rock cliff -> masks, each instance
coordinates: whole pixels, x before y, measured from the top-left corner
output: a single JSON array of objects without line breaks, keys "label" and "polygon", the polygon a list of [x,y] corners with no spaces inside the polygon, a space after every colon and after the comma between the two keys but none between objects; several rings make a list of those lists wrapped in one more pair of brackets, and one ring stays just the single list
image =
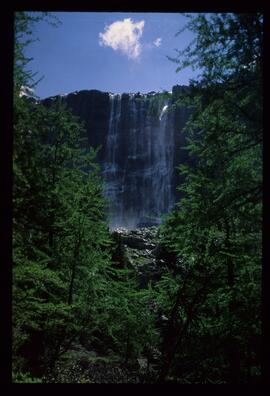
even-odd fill
[{"label": "rock cliff", "polygon": [[45,105],[50,105],[56,101],[63,103],[77,116],[84,122],[87,132],[89,146],[100,147],[97,159],[101,166],[102,174],[105,181],[105,189],[104,193],[109,202],[108,207],[111,229],[122,226],[130,229],[145,225],[154,225],[159,223],[162,215],[170,210],[179,196],[177,196],[176,187],[181,181],[176,167],[187,160],[186,153],[182,150],[185,144],[185,137],[183,129],[193,110],[183,105],[174,106],[179,96],[187,87],[175,86],[171,93],[129,94],[131,93],[115,94],[93,90],[85,90],[64,95],[47,98],[43,101]]}]

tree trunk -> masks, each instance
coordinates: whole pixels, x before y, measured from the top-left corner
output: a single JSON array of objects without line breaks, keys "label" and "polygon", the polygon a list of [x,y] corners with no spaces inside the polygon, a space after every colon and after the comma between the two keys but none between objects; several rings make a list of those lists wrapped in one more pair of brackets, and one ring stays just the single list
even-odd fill
[{"label": "tree trunk", "polygon": [[75,276],[76,268],[76,261],[78,257],[81,243],[81,239],[82,235],[79,229],[78,239],[74,249],[73,259],[71,273],[71,279],[69,288],[68,299],[68,305],[70,305],[72,304],[73,296],[73,292]]},{"label": "tree trunk", "polygon": [[[234,384],[239,383],[240,373],[240,356],[237,341],[234,336],[234,334],[230,334],[228,342],[229,342],[228,349],[229,371],[228,378],[228,382]],[[235,275],[235,271],[233,259],[228,255],[227,262],[227,282],[231,292],[232,292],[229,303],[230,325],[231,329],[233,325],[233,319],[235,312],[235,299],[234,295]],[[225,245],[229,253],[231,249],[230,236],[231,238],[231,228],[227,219],[225,219],[226,239]]]},{"label": "tree trunk", "polygon": [[197,291],[187,311],[187,318],[181,327],[177,323],[177,310],[181,302],[183,290],[179,290],[176,302],[174,305],[168,331],[164,342],[163,353],[163,363],[158,376],[157,383],[164,383],[171,367],[174,357],[178,347],[186,333],[188,327],[194,318],[197,308],[197,304],[199,299],[201,299],[203,294],[208,286],[209,277],[204,282],[203,286]]},{"label": "tree trunk", "polygon": [[126,365],[128,363],[130,356],[130,333],[128,327],[127,329],[127,334],[126,343],[125,358],[124,364]]},{"label": "tree trunk", "polygon": [[75,259],[74,257],[72,267],[71,280],[69,288],[68,299],[68,305],[71,305],[72,304],[73,292],[74,283],[75,277],[75,269],[76,265],[75,263]]}]

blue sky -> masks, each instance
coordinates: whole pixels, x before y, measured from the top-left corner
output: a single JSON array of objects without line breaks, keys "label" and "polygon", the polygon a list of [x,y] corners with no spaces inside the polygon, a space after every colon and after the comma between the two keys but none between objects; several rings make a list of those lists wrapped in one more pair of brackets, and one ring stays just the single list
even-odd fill
[{"label": "blue sky", "polygon": [[58,94],[62,94],[84,89],[95,89],[117,93],[128,92],[143,92],[169,90],[176,84],[188,84],[190,78],[195,76],[190,68],[176,74],[176,64],[168,60],[167,57],[176,55],[175,49],[183,49],[194,37],[190,31],[175,37],[175,33],[183,27],[187,19],[182,14],[174,13],[144,13],[88,12],[81,13],[75,12],[58,12],[53,14],[59,18],[62,23],[57,29],[43,21],[36,25],[34,32],[39,41],[33,43],[27,48],[26,55],[34,58],[29,64],[29,68],[43,78],[36,88],[36,94],[42,98]]}]

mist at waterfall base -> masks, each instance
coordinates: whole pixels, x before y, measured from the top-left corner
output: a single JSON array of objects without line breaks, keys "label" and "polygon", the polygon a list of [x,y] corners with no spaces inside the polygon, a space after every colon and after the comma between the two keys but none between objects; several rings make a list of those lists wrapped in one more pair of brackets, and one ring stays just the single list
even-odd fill
[{"label": "mist at waterfall base", "polygon": [[104,193],[107,203],[110,230],[122,227],[129,229],[160,224],[163,215],[169,212],[173,207],[177,199],[176,187],[179,183],[179,172],[177,168],[179,164],[185,162],[185,153],[181,151],[185,143],[183,128],[193,110],[182,105],[175,108],[176,94],[187,86],[174,86],[171,93],[162,94],[154,92],[146,94],[130,93],[116,94],[94,90],[87,90],[44,99],[45,104],[50,105],[57,100],[64,104],[84,122],[88,136],[88,145],[94,147],[100,147],[97,158],[101,168],[101,175],[104,181]]}]

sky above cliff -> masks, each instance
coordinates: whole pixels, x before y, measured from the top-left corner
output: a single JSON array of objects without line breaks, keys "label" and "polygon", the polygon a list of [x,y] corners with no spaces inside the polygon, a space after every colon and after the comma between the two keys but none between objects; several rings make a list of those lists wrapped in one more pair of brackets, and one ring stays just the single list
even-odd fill
[{"label": "sky above cliff", "polygon": [[183,14],[175,13],[145,13],[87,12],[83,13],[75,12],[58,12],[52,14],[57,16],[61,22],[60,26],[56,28],[43,21],[37,24],[34,30],[34,34],[39,40],[31,44],[27,49],[26,55],[34,59],[27,65],[32,71],[37,72],[39,77],[43,76],[42,80],[35,89],[36,94],[42,98],[58,94],[63,94],[84,89],[95,89],[117,93],[128,92],[145,92],[166,90],[170,91],[174,84],[187,85],[195,75],[190,68],[179,72],[175,72],[177,65],[166,57],[174,57],[176,53],[175,49],[182,50],[194,37],[191,32],[185,32],[178,36],[174,36],[185,24],[187,19]]}]

